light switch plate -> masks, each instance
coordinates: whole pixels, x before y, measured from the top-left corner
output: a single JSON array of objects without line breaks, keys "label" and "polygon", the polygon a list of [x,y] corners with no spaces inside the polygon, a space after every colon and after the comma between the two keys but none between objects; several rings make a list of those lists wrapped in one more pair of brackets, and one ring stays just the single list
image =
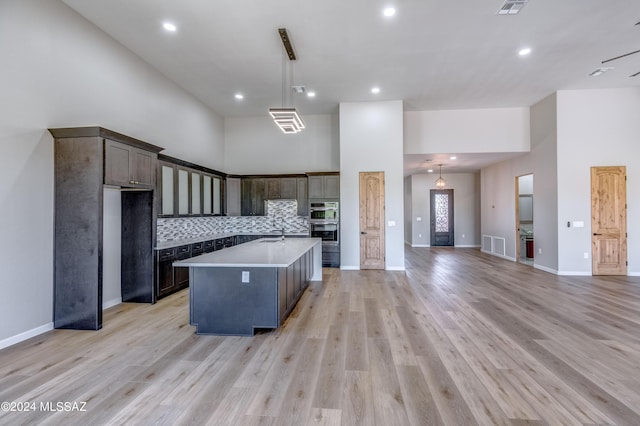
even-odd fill
[{"label": "light switch plate", "polygon": [[391,220],[389,221],[388,222],[388,226],[390,227],[392,227],[396,226],[396,222],[392,220]]},{"label": "light switch plate", "polygon": [[573,221],[573,227],[576,228],[583,228],[585,226],[584,221]]}]

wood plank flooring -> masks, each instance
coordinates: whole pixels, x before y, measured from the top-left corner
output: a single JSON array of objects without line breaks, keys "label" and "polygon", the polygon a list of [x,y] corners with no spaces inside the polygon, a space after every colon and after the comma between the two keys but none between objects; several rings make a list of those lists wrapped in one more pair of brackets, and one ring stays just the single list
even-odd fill
[{"label": "wood plank flooring", "polygon": [[[545,425],[640,424],[640,277],[560,277],[468,249],[406,247],[406,272],[324,270],[324,282],[311,284],[283,328],[251,337],[196,336],[188,321],[188,291],[180,292],[153,305],[123,304],[106,311],[102,331],[55,330],[0,351],[0,401],[37,404],[24,412],[0,412],[0,424],[98,425],[102,424],[235,425]],[[55,411],[46,407],[47,402],[85,402],[84,411]]]}]

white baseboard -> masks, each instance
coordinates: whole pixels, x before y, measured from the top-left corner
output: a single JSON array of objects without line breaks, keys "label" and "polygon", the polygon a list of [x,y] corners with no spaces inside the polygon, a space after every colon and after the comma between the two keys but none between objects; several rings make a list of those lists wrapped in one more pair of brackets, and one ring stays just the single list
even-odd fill
[{"label": "white baseboard", "polygon": [[103,302],[103,310],[117,305],[122,303],[122,298],[118,298]]},{"label": "white baseboard", "polygon": [[628,276],[640,276],[640,272],[628,272]]},{"label": "white baseboard", "polygon": [[360,270],[360,268],[359,266],[355,266],[341,265],[340,268],[342,270]]},{"label": "white baseboard", "polygon": [[455,245],[456,248],[476,248],[481,247],[481,245]]},{"label": "white baseboard", "polygon": [[430,247],[430,244],[411,244],[411,247]]},{"label": "white baseboard", "polygon": [[401,266],[397,266],[395,267],[386,267],[385,270],[390,271],[405,271],[405,267]]},{"label": "white baseboard", "polygon": [[535,264],[532,266],[536,269],[556,275],[559,275],[558,271],[554,269],[544,266],[536,264]]},{"label": "white baseboard", "polygon": [[0,349],[8,347],[46,332],[53,330],[53,322],[46,324],[5,339],[0,340]]},{"label": "white baseboard", "polygon": [[558,270],[557,275],[564,276],[591,276],[592,274],[591,272],[581,271],[559,271]]},{"label": "white baseboard", "polygon": [[513,257],[505,256],[499,254],[484,250],[481,249],[481,252],[484,253],[498,257],[503,259],[508,260],[515,262],[517,260]]}]

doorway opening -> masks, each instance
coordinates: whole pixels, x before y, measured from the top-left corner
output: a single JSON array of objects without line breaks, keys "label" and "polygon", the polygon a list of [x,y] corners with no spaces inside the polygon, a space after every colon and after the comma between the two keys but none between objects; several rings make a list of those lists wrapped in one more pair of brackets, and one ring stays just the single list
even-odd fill
[{"label": "doorway opening", "polygon": [[533,174],[528,174],[516,177],[516,182],[515,186],[516,192],[516,233],[517,237],[516,246],[516,258],[518,262],[533,266],[535,254],[534,235],[533,201],[534,197]]},{"label": "doorway opening", "polygon": [[453,189],[446,189],[436,190],[432,189],[430,192],[430,246],[454,246],[454,205]]}]

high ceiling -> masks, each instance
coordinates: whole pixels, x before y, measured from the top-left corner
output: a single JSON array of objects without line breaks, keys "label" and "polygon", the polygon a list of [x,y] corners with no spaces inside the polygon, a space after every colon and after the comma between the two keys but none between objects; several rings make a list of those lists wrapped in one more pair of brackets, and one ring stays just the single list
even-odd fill
[{"label": "high ceiling", "polygon": [[[293,82],[317,93],[313,100],[302,94],[291,94],[292,102],[302,115],[333,113],[340,102],[403,99],[405,110],[430,110],[529,106],[558,90],[640,86],[640,76],[629,77],[640,71],[640,52],[602,65],[602,61],[640,49],[640,0],[529,0],[518,15],[497,15],[504,0],[396,0],[384,1],[314,0],[62,0],[67,4],[179,85],[200,99],[223,117],[266,115],[268,108],[282,106],[283,49],[277,28],[288,28],[298,59],[285,67],[293,70]],[[381,11],[391,3],[396,9],[396,15],[387,19]],[[615,67],[603,75],[590,77],[591,72],[602,66]],[[178,30],[170,34],[161,26],[166,20],[174,23]],[[517,52],[526,46],[532,50],[528,56],[519,56]],[[373,86],[380,87],[380,94],[370,93]],[[241,101],[233,96],[238,93],[245,95]]]}]

